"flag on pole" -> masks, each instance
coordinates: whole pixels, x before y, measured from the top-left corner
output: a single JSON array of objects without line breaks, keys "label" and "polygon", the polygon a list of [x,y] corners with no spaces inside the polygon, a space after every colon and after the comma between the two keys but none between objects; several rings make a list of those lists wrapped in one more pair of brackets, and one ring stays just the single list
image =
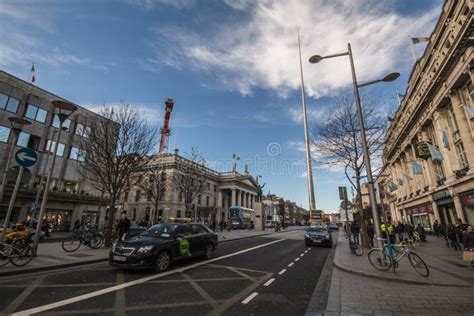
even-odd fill
[{"label": "flag on pole", "polygon": [[435,147],[432,145],[428,143],[427,143],[430,153],[431,157],[433,161],[443,161],[443,158],[440,151]]},{"label": "flag on pole", "polygon": [[390,116],[387,116],[387,118],[389,122],[393,122],[394,120],[394,118]]},{"label": "flag on pole", "polygon": [[398,184],[399,186],[403,186],[403,180],[399,179],[398,180]]},{"label": "flag on pole", "polygon": [[420,174],[424,173],[422,171],[422,166],[418,163],[415,161],[413,161],[412,164],[413,173],[416,174]]},{"label": "flag on pole", "polygon": [[35,83],[36,80],[35,71],[34,63],[33,62],[31,69],[30,79],[31,83]]},{"label": "flag on pole", "polygon": [[410,181],[414,179],[409,175],[405,173],[403,173],[403,174],[408,181]]},{"label": "flag on pole", "polygon": [[429,42],[430,38],[428,37],[411,37],[412,43],[413,44],[417,44],[425,42]]}]

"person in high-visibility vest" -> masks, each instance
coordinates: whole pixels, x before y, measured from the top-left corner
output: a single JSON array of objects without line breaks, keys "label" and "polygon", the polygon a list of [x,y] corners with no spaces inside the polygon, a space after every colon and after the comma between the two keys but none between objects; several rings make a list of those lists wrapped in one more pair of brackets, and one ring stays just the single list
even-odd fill
[{"label": "person in high-visibility vest", "polygon": [[382,222],[380,226],[382,237],[382,238],[387,239],[387,228],[385,224],[385,222]]},{"label": "person in high-visibility vest", "polygon": [[387,231],[389,240],[391,244],[395,244],[396,243],[395,236],[395,231],[393,226],[389,220],[387,227]]}]

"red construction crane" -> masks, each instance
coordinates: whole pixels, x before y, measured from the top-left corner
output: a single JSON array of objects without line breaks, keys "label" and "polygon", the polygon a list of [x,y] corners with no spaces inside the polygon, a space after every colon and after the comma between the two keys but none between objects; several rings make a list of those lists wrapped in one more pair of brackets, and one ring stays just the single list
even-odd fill
[{"label": "red construction crane", "polygon": [[160,134],[161,132],[160,146],[159,153],[166,153],[168,148],[168,142],[170,133],[169,122],[174,103],[173,99],[169,98],[165,101],[166,108],[165,106],[165,114],[163,127],[161,129]]}]

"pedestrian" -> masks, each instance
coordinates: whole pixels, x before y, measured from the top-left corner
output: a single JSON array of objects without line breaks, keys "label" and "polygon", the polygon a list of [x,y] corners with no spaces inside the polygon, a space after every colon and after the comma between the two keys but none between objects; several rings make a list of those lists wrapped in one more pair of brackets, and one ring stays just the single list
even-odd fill
[{"label": "pedestrian", "polygon": [[438,228],[439,234],[445,239],[446,245],[449,249],[450,245],[448,235],[447,230],[448,232],[448,227],[444,224],[440,224]]},{"label": "pedestrian", "polygon": [[436,236],[439,237],[440,237],[440,226],[437,220],[436,219],[433,225],[433,230]]},{"label": "pedestrian", "polygon": [[353,240],[355,244],[359,244],[360,242],[359,236],[360,232],[360,228],[357,222],[353,222],[355,223],[351,226],[351,231],[353,238]]},{"label": "pedestrian", "polygon": [[387,231],[389,240],[391,244],[395,244],[396,243],[395,230],[393,226],[389,220],[387,227]]},{"label": "pedestrian", "polygon": [[129,234],[130,230],[130,220],[128,219],[126,211],[123,211],[121,214],[121,218],[118,223],[117,227],[118,233],[118,238],[121,240],[126,239],[126,236]]},{"label": "pedestrian", "polygon": [[458,242],[457,237],[456,227],[452,224],[450,224],[448,228],[448,237],[455,251],[457,250],[461,250],[461,248]]},{"label": "pedestrian", "polygon": [[229,233],[231,230],[231,220],[229,219],[227,225],[228,227],[227,228]]},{"label": "pedestrian", "polygon": [[50,237],[50,233],[49,224],[48,218],[45,218],[42,223],[42,227],[41,228],[44,232],[45,233],[45,237]]},{"label": "pedestrian", "polygon": [[382,221],[381,225],[380,223],[380,228],[381,234],[383,239],[387,240],[388,239],[387,236],[387,225]]},{"label": "pedestrian", "polygon": [[463,255],[464,261],[470,261],[470,267],[474,269],[474,231],[473,226],[468,226],[466,232],[464,232],[463,237],[463,241],[464,251]]},{"label": "pedestrian", "polygon": [[219,224],[220,230],[222,232],[223,232],[224,226],[225,224],[223,219],[222,218]]},{"label": "pedestrian", "polygon": [[405,232],[407,233],[408,237],[409,240],[413,240],[413,234],[414,228],[410,223],[406,223],[408,224],[405,224]]},{"label": "pedestrian", "polygon": [[374,237],[375,233],[374,231],[374,227],[372,223],[369,223],[367,226],[367,232],[369,244],[371,248],[374,248]]},{"label": "pedestrian", "polygon": [[401,244],[404,240],[405,225],[401,222],[399,222],[396,228],[396,230],[399,240],[399,241]]},{"label": "pedestrian", "polygon": [[420,225],[422,224],[417,224],[416,231],[418,234],[420,238],[421,243],[422,242],[426,242],[427,241],[426,238],[426,234],[424,228]]}]

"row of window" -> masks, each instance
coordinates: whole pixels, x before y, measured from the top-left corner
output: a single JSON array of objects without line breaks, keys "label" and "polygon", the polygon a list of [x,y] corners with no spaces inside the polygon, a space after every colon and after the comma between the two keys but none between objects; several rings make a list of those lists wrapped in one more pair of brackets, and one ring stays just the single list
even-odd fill
[{"label": "row of window", "polygon": [[[37,106],[29,103],[25,112],[24,117],[35,121],[43,124],[46,122],[48,111]],[[20,101],[17,99],[4,94],[0,94],[0,109],[3,109],[13,113],[17,113]],[[87,137],[90,133],[91,129],[87,126],[78,122],[76,126],[75,134],[83,137]],[[59,129],[60,121],[58,115],[54,114],[51,126]],[[70,119],[66,119],[62,125],[69,130],[71,123]]]},{"label": "row of window", "polygon": [[[37,150],[41,139],[40,137],[24,132],[20,132],[16,145],[18,146],[31,148]],[[86,153],[85,150],[75,147],[71,146],[69,156],[70,159],[80,161],[84,161]],[[7,127],[0,126],[0,142],[8,143],[8,141],[11,129]],[[59,142],[56,148],[56,152],[57,156],[63,157],[65,149],[65,144]],[[44,149],[52,154],[56,142],[48,139]]]}]

